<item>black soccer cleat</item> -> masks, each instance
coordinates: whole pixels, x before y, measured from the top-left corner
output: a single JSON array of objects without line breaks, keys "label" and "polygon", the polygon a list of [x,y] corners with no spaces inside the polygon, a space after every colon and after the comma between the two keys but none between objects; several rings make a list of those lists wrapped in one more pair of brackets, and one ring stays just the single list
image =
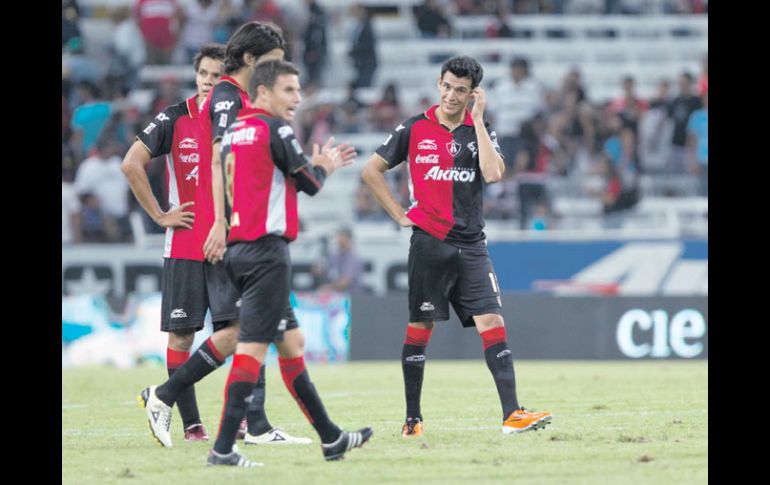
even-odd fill
[{"label": "black soccer cleat", "polygon": [[228,454],[220,454],[211,449],[207,461],[207,466],[229,466],[249,468],[256,467],[261,467],[265,465],[259,462],[255,462],[247,459],[239,453],[237,446],[234,445],[232,451]]},{"label": "black soccer cleat", "polygon": [[373,431],[371,427],[366,427],[354,432],[349,432],[343,431],[338,439],[332,443],[326,444],[322,444],[322,449],[325,460],[330,461],[343,459],[346,452],[361,446],[371,438]]}]

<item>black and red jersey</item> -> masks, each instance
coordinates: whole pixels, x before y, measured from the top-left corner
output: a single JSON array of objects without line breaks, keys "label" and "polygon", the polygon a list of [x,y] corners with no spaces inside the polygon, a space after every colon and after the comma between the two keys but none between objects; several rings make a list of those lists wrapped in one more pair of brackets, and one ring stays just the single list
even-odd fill
[{"label": "black and red jersey", "polygon": [[[166,179],[169,206],[173,208],[195,199],[201,157],[200,152],[201,145],[198,138],[199,130],[197,96],[193,96],[181,103],[167,107],[160,113],[137,135],[137,139],[146,146],[152,157],[166,156]],[[167,258],[186,259],[202,261],[204,256],[201,244],[197,244],[194,232],[195,223],[192,230],[181,228],[167,228],[163,256]],[[187,209],[187,211],[195,212],[197,221],[197,203]]]},{"label": "black and red jersey", "polygon": [[224,174],[227,216],[230,228],[226,242],[253,241],[268,234],[278,235],[289,241],[296,239],[298,232],[297,190],[313,195],[319,191],[325,178],[325,171],[321,168],[311,166],[294,134],[293,129],[283,120],[272,116],[269,112],[255,108],[245,108],[240,112],[236,121],[230,125],[224,133],[221,144],[221,156]]},{"label": "black and red jersey", "polygon": [[[391,169],[407,159],[409,164],[411,205],[406,215],[419,228],[439,239],[451,243],[472,243],[485,239],[483,218],[482,177],[479,163],[476,133],[470,113],[466,111],[465,121],[452,131],[440,124],[435,114],[438,104],[421,114],[413,117],[399,125],[376,151],[387,163]],[[496,133],[485,123],[496,151],[500,153]]]},{"label": "black and red jersey", "polygon": [[200,110],[199,123],[200,134],[199,139],[201,147],[200,154],[202,162],[199,170],[197,190],[195,196],[196,220],[193,229],[195,233],[201,249],[207,238],[215,217],[213,202],[211,168],[212,144],[219,140],[222,136],[229,124],[235,121],[239,111],[244,107],[250,106],[248,95],[240,86],[234,78],[224,75],[210,91]]}]

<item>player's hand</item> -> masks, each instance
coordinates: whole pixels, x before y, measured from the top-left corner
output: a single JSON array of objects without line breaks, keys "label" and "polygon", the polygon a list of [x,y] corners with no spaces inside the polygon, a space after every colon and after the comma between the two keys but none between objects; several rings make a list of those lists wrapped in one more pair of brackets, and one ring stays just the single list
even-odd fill
[{"label": "player's hand", "polygon": [[211,264],[215,264],[220,261],[223,260],[226,249],[226,231],[224,222],[217,222],[215,221],[210,230],[203,247],[205,257]]},{"label": "player's hand", "polygon": [[414,225],[413,221],[404,214],[405,215],[401,216],[397,222],[401,227],[408,228],[414,226]]},{"label": "player's hand", "polygon": [[357,154],[355,147],[350,146],[345,143],[336,146],[333,151],[333,155],[330,155],[330,159],[335,166],[335,169],[351,165],[354,161]]},{"label": "player's hand", "polygon": [[175,228],[179,227],[187,229],[191,229],[194,221],[194,213],[184,210],[195,203],[193,201],[189,201],[161,214],[161,215],[155,222],[162,227],[166,228],[170,227]]},{"label": "player's hand", "polygon": [[486,104],[486,98],[484,89],[477,87],[472,91],[471,95],[474,101],[474,103],[471,114],[473,121],[483,121],[483,116]]}]

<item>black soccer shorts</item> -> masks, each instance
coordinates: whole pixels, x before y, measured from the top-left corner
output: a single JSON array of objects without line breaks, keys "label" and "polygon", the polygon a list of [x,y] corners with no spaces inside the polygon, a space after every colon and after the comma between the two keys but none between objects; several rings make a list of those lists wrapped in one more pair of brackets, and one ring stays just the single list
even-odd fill
[{"label": "black soccer shorts", "polygon": [[213,323],[235,321],[239,316],[240,293],[229,277],[224,265],[220,263],[213,265],[206,261],[202,262],[205,275],[207,294]]},{"label": "black soccer shorts", "polygon": [[415,230],[411,238],[408,262],[409,310],[410,322],[445,321],[449,319],[449,304],[450,302],[464,327],[475,327],[473,316],[492,313],[501,314],[502,310],[499,288],[486,245],[484,241],[460,247],[444,242],[422,231]]},{"label": "black soccer shorts", "polygon": [[234,243],[228,246],[225,254],[224,265],[230,277],[241,294],[239,342],[251,343],[256,342],[268,343],[283,338],[283,332],[298,327],[297,321],[289,302],[290,290],[291,268],[288,244],[282,237],[267,235],[255,241]]}]

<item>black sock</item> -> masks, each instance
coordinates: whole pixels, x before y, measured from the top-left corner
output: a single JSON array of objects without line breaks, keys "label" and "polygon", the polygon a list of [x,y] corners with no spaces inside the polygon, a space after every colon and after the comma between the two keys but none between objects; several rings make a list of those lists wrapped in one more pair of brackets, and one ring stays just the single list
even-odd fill
[{"label": "black sock", "polygon": [[176,370],[166,382],[156,388],[156,394],[159,399],[169,406],[173,406],[183,391],[197,382],[216,369],[224,363],[225,359],[216,349],[209,338],[197,349],[185,363]]},{"label": "black sock", "polygon": [[322,443],[332,443],[338,439],[342,431],[328,416],[314,385],[310,380],[304,364],[304,358],[302,356],[292,359],[279,358],[280,369],[285,385],[294,398],[321,439]]},{"label": "black sock", "polygon": [[484,343],[484,353],[487,365],[494,379],[498,391],[503,413],[503,420],[507,419],[513,411],[519,408],[516,392],[512,353],[508,347],[505,335],[505,327],[499,327],[480,333]]},{"label": "black sock", "polygon": [[235,442],[238,429],[246,411],[247,401],[259,376],[259,369],[262,365],[257,359],[245,354],[235,354],[230,372],[225,387],[225,399],[217,437],[213,448],[217,453],[224,454],[230,453]]},{"label": "black sock", "polygon": [[[178,396],[176,401],[183,424],[185,430],[192,425],[201,423],[195,392],[195,388],[191,385],[183,390]],[[189,352],[178,351],[169,347],[167,350],[167,371],[170,378],[189,358]]]},{"label": "black sock", "polygon": [[406,403],[406,418],[418,418],[422,421],[420,405],[422,383],[423,383],[425,361],[426,359],[425,352],[432,330],[419,328],[408,326],[402,352],[402,368],[404,380]]},{"label": "black sock", "polygon": [[259,378],[251,394],[252,398],[248,404],[246,414],[248,426],[248,433],[254,436],[260,435],[270,431],[272,427],[267,418],[264,406],[266,399],[265,366],[261,365]]}]

